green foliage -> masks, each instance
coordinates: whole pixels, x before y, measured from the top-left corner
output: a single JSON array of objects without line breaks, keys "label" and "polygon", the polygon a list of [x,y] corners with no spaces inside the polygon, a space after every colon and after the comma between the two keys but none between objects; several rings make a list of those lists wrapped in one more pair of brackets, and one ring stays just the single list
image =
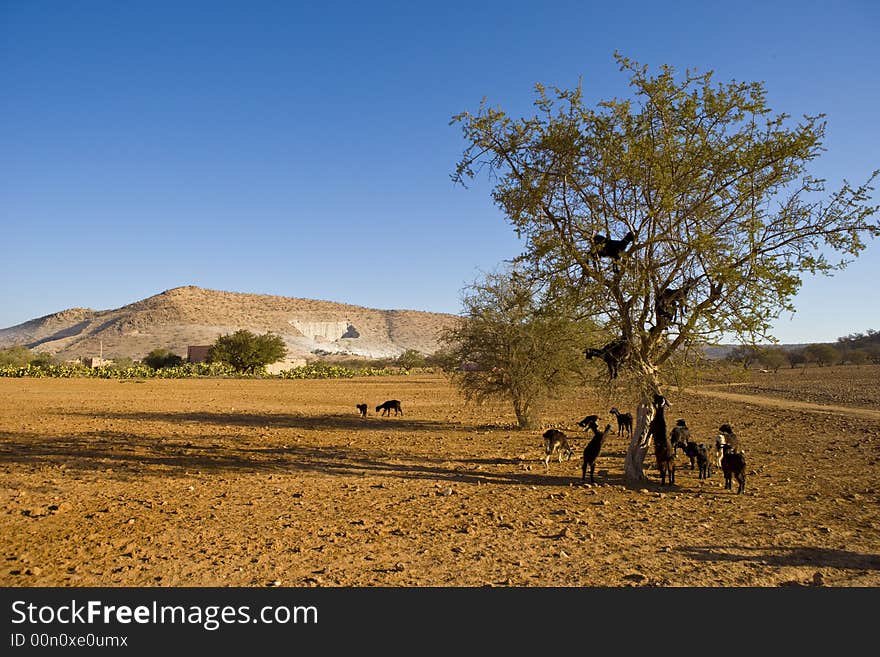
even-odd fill
[{"label": "green foliage", "polygon": [[815,363],[821,367],[832,365],[839,360],[839,353],[836,348],[829,344],[811,344],[804,348],[804,355],[806,362]]},{"label": "green foliage", "polygon": [[578,364],[582,363],[581,344],[589,325],[543,307],[531,283],[515,272],[487,275],[484,280],[475,282],[466,290],[462,302],[465,310],[463,320],[442,334],[441,339],[448,353],[448,359],[458,364],[451,377],[467,399],[480,403],[493,396],[512,402],[520,428],[536,427],[538,420],[536,406],[557,388],[572,380]]},{"label": "green foliage", "polygon": [[413,349],[407,349],[395,361],[398,366],[408,370],[415,368],[420,368],[426,366],[426,360],[425,355],[418,351]]},{"label": "green foliage", "polygon": [[[9,366],[0,366],[0,377],[69,378],[143,379],[148,378],[171,378],[175,379],[201,377],[237,377],[243,375],[230,366],[222,363],[198,363],[155,369],[143,364],[123,368],[113,365],[91,368],[81,364],[73,364]],[[262,371],[257,371],[253,376],[262,375]]]},{"label": "green foliage", "polygon": [[[681,348],[734,335],[753,345],[765,339],[781,309],[790,309],[805,272],[830,274],[865,249],[864,238],[880,235],[870,195],[877,170],[859,187],[844,182],[838,190],[826,195],[825,182],[809,175],[808,165],[822,153],[826,127],[823,116],[806,116],[795,125],[787,114],[772,112],[762,82],[714,83],[711,73],[688,71],[682,76],[666,65],[656,72],[616,54],[621,71],[628,75],[633,97],[600,102],[594,107],[586,107],[581,88],[548,90],[538,84],[534,115],[517,120],[483,102],[476,113],[465,112],[453,118],[462,128],[466,146],[452,179],[462,184],[484,171],[495,181],[492,197],[527,246],[517,262],[540,281],[549,301],[575,306],[595,317],[606,336],[623,340],[629,350],[621,366],[642,382],[643,401],[658,389],[662,369]],[[595,248],[595,235],[618,239],[632,231],[635,240],[618,262],[600,256]],[[671,317],[658,311],[658,302],[667,289],[686,290]],[[827,259],[835,253],[842,258],[836,263]]]},{"label": "green foliage", "polygon": [[743,368],[748,369],[760,358],[760,351],[758,347],[751,345],[739,345],[730,351],[725,358],[726,362],[742,365]]},{"label": "green foliage", "polygon": [[184,362],[182,357],[166,348],[156,348],[149,352],[143,359],[143,363],[155,369],[159,369],[169,367],[175,367],[180,365]]},{"label": "green foliage", "polygon": [[864,364],[870,360],[870,352],[866,349],[853,349],[845,352],[844,359],[851,364],[858,366]]},{"label": "green foliage", "polygon": [[28,364],[34,358],[34,354],[30,350],[23,346],[15,346],[0,350],[0,367],[13,366],[23,366]]},{"label": "green foliage", "polygon": [[227,363],[235,369],[245,373],[253,373],[269,364],[279,361],[286,355],[286,348],[283,339],[279,336],[269,333],[258,335],[244,329],[219,337],[208,351],[208,361]]},{"label": "green foliage", "polygon": [[54,365],[58,364],[58,359],[53,355],[47,352],[38,352],[29,362],[29,364],[35,366]]},{"label": "green foliage", "polygon": [[762,350],[759,355],[759,362],[768,369],[777,372],[782,367],[790,363],[790,358],[787,352],[782,348],[767,348]]}]

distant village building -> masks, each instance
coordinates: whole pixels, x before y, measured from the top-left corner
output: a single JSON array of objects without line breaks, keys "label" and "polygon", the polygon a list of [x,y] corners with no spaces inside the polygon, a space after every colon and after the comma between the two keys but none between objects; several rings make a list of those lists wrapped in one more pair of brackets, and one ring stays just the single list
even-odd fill
[{"label": "distant village building", "polygon": [[211,345],[204,345],[192,346],[193,345],[187,347],[187,361],[190,363],[200,363],[206,361]]},{"label": "distant village building", "polygon": [[105,359],[101,357],[87,357],[82,360],[82,362],[86,367],[95,368],[112,364],[114,360],[110,359]]}]

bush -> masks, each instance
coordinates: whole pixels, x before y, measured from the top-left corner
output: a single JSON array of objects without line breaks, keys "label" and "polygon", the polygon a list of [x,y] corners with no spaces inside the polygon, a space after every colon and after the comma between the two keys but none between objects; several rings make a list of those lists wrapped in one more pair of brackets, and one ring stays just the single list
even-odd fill
[{"label": "bush", "polygon": [[158,348],[153,350],[143,358],[143,363],[148,366],[154,369],[160,369],[168,367],[175,367],[181,365],[183,361],[182,357],[165,348]]},{"label": "bush", "polygon": [[23,346],[19,345],[0,350],[0,366],[24,366],[31,362],[34,356],[30,350]]}]

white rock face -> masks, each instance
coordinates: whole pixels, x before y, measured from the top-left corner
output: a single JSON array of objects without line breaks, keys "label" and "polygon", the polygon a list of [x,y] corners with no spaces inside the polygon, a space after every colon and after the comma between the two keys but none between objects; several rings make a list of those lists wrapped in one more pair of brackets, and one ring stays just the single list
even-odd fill
[{"label": "white rock face", "polygon": [[349,323],[345,321],[327,322],[302,321],[294,319],[289,321],[290,324],[306,337],[317,342],[333,342],[343,337],[349,330]]}]

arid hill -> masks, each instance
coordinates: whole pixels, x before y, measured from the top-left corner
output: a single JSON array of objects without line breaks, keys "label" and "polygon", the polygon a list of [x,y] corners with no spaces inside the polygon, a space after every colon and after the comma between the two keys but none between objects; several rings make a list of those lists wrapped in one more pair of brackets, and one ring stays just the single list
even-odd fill
[{"label": "arid hill", "polygon": [[271,332],[281,336],[287,345],[289,358],[307,358],[322,354],[354,355],[372,357],[396,356],[409,348],[429,354],[438,350],[438,332],[455,321],[454,315],[408,310],[380,310],[339,303],[278,296],[225,292],[187,286],[175,288],[114,310],[73,308],[0,330],[0,348],[21,344],[37,352],[48,352],[64,359],[96,356],[141,358],[155,348],[165,347],[185,357],[188,345],[209,345],[220,335],[244,328],[257,333]]}]

